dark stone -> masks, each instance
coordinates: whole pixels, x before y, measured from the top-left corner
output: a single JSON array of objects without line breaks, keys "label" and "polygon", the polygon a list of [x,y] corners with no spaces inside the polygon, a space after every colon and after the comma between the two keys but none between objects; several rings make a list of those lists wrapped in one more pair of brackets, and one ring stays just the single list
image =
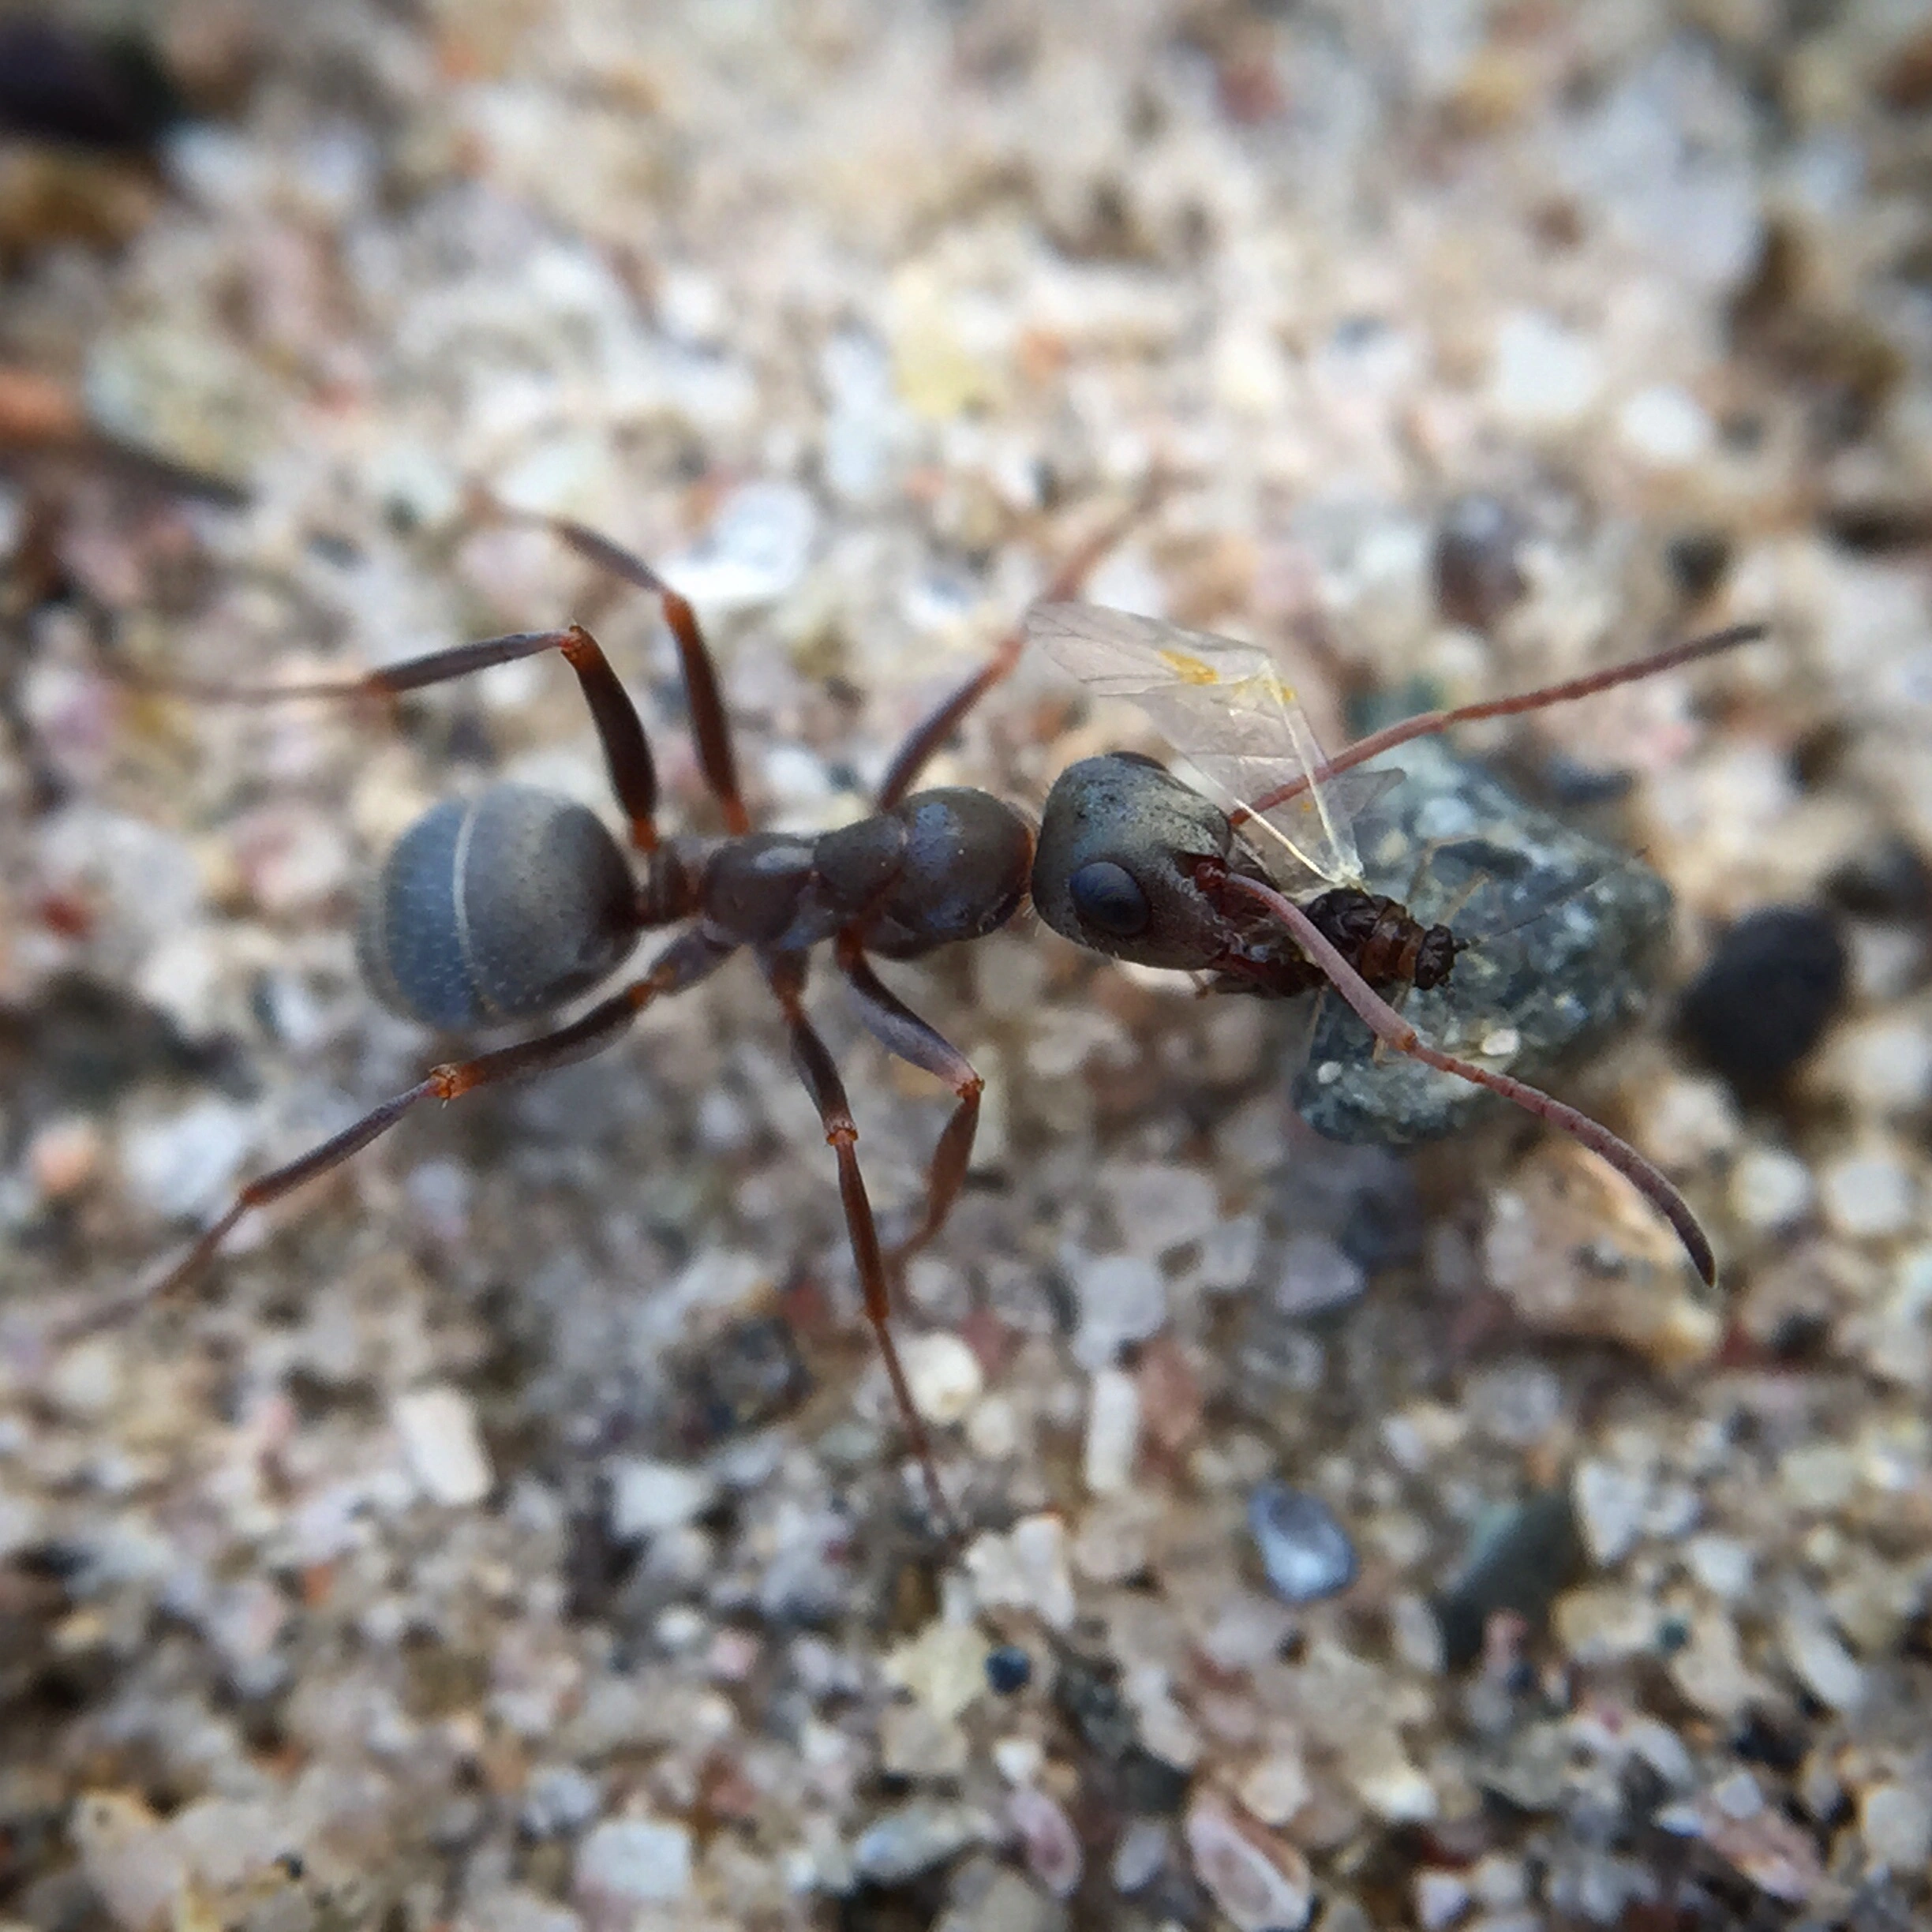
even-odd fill
[{"label": "dark stone", "polygon": [[1536,1492],[1515,1504],[1497,1511],[1478,1526],[1459,1571],[1436,1598],[1434,1605],[1450,1668],[1463,1669],[1481,1656],[1488,1620],[1499,1611],[1513,1612],[1540,1631],[1555,1597],[1571,1581],[1581,1566],[1582,1541],[1567,1488]]},{"label": "dark stone", "polygon": [[1833,1017],[1844,992],[1848,964],[1844,945],[1832,915],[1820,908],[1789,906],[1759,908],[1740,919],[1721,937],[1706,964],[1684,994],[1680,1010],[1681,1030],[1699,1056],[1745,1097],[1759,1097],[1773,1090],[1815,1045]]},{"label": "dark stone", "polygon": [[1031,1679],[1032,1667],[1028,1653],[1017,1645],[1000,1645],[988,1653],[984,1667],[989,1687],[998,1694],[1011,1695],[1024,1689]]},{"label": "dark stone", "polygon": [[[1363,866],[1372,888],[1405,900],[1419,919],[1446,923],[1468,945],[1446,985],[1406,998],[1402,1009],[1425,1038],[1446,1050],[1479,1058],[1481,1043],[1500,1028],[1513,1029],[1519,1043],[1512,1055],[1485,1063],[1536,1084],[1565,1059],[1586,1053],[1629,1022],[1644,1005],[1650,967],[1668,927],[1668,889],[1646,866],[1525,802],[1492,773],[1438,743],[1422,739],[1399,748],[1403,779],[1356,827]],[[1507,1105],[1473,1085],[1391,1052],[1376,1062],[1372,1036],[1339,998],[1324,994],[1309,1053],[1293,1084],[1294,1105],[1318,1133],[1344,1141],[1398,1146],[1462,1132],[1481,1111]]]},{"label": "dark stone", "polygon": [[1893,831],[1883,835],[1827,878],[1825,890],[1833,902],[1855,916],[1881,920],[1921,921],[1932,915],[1932,866],[1915,845],[1904,836]]},{"label": "dark stone", "polygon": [[1438,608],[1445,620],[1486,631],[1522,597],[1526,586],[1517,556],[1526,534],[1522,519],[1513,507],[1500,499],[1481,492],[1457,497],[1445,507],[1439,525],[1433,556],[1434,582]]},{"label": "dark stone", "polygon": [[0,21],[0,128],[14,134],[113,152],[137,152],[148,148],[181,113],[180,99],[151,47],[135,36],[95,34],[42,15],[24,12]]}]

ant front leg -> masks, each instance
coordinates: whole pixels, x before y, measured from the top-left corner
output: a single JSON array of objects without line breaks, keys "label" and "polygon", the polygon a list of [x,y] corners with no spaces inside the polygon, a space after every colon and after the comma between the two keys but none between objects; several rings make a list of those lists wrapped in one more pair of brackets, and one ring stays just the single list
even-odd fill
[{"label": "ant front leg", "polygon": [[924,1215],[918,1228],[892,1252],[888,1262],[895,1273],[937,1236],[951,1211],[968,1172],[985,1083],[961,1053],[883,985],[873,972],[857,937],[848,934],[839,938],[837,961],[854,994],[863,1024],[889,1053],[944,1081],[953,1091],[957,1105],[940,1138],[929,1167]]},{"label": "ant front leg", "polygon": [[933,1515],[949,1537],[957,1539],[960,1528],[942,1488],[927,1431],[915,1406],[891,1329],[888,1272],[856,1150],[857,1132],[847,1094],[831,1054],[804,1013],[802,1003],[807,959],[803,953],[788,952],[766,955],[761,962],[789,1031],[795,1065],[815,1106],[837,1159],[841,1201],[867,1320],[874,1331],[910,1446],[919,1464]]},{"label": "ant front leg", "polygon": [[515,509],[479,491],[478,504],[489,516],[546,529],[586,561],[657,598],[678,650],[689,709],[693,738],[704,781],[719,804],[728,834],[740,836],[751,829],[750,818],[741,796],[728,717],[722,700],[716,668],[693,606],[643,560],[574,519]]}]

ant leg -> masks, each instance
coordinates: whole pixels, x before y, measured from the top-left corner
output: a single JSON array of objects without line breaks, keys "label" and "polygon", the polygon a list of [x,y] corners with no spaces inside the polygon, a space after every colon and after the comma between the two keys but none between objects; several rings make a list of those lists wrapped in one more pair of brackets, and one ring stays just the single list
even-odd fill
[{"label": "ant leg", "polygon": [[891,1330],[887,1271],[872,1210],[856,1154],[857,1133],[844,1087],[829,1051],[803,1013],[802,1000],[806,960],[802,953],[767,954],[762,963],[790,1033],[794,1064],[822,1119],[827,1141],[837,1156],[841,1201],[867,1316],[877,1341],[910,1447],[919,1466],[931,1510],[949,1536],[957,1537],[960,1527],[941,1485],[928,1433],[915,1406]]},{"label": "ant leg", "polygon": [[335,1136],[296,1159],[243,1185],[224,1213],[197,1239],[185,1256],[155,1283],[82,1319],[80,1331],[101,1326],[146,1301],[166,1298],[180,1290],[210,1262],[230,1232],[248,1211],[269,1205],[342,1164],[388,1131],[421,1102],[429,1099],[451,1101],[484,1086],[556,1069],[595,1054],[616,1042],[644,1007],[661,997],[683,990],[713,971],[732,951],[694,932],[682,937],[665,951],[643,975],[559,1031],[465,1061],[438,1065],[414,1087],[377,1106]]},{"label": "ant leg", "polygon": [[1769,626],[1751,621],[1687,640],[1638,660],[1515,696],[1418,714],[1356,740],[1316,769],[1264,794],[1229,816],[1234,825],[1268,811],[1309,788],[1402,743],[1440,732],[1457,724],[1518,714],[1579,699],[1610,688],[1663,672],[1769,635]]},{"label": "ant leg", "polygon": [[1204,887],[1245,897],[1277,918],[1379,1040],[1435,1068],[1494,1091],[1569,1134],[1604,1159],[1634,1185],[1670,1222],[1707,1286],[1716,1285],[1716,1263],[1707,1237],[1688,1204],[1669,1180],[1639,1152],[1590,1117],[1522,1081],[1450,1055],[1423,1041],[1414,1028],[1372,989],[1301,909],[1275,889],[1208,862],[1196,870]]},{"label": "ant leg", "polygon": [[[879,811],[889,811],[911,792],[927,765],[980,700],[1016,668],[1025,640],[1024,621],[1002,636],[978,671],[914,728],[893,757],[880,784],[875,805]],[[1163,485],[1158,477],[1141,491],[1132,506],[1074,550],[1064,561],[1039,594],[1038,601],[1061,601],[1073,596],[1097,563],[1146,511]]]},{"label": "ant leg", "polygon": [[749,831],[751,825],[739,791],[731,731],[713,662],[692,605],[642,559],[573,519],[515,509],[479,492],[480,506],[496,518],[545,528],[586,561],[657,598],[678,650],[698,762],[707,786],[719,803],[728,833],[736,837]]},{"label": "ant leg", "polygon": [[633,842],[641,851],[652,852],[658,843],[654,818],[657,789],[654,765],[641,718],[601,648],[586,630],[575,624],[560,630],[511,634],[460,645],[394,664],[358,677],[258,687],[189,680],[159,682],[140,677],[137,683],[182,698],[253,704],[295,699],[390,698],[552,650],[559,651],[575,674],[595,724],[614,792],[629,821]]},{"label": "ant leg", "polygon": [[927,1022],[904,1004],[876,977],[856,937],[841,935],[837,947],[837,964],[853,991],[863,1022],[889,1053],[947,1083],[957,1101],[929,1166],[924,1217],[916,1230],[891,1252],[888,1264],[894,1273],[938,1234],[953,1208],[967,1174],[975,1135],[984,1082],[965,1058]]}]

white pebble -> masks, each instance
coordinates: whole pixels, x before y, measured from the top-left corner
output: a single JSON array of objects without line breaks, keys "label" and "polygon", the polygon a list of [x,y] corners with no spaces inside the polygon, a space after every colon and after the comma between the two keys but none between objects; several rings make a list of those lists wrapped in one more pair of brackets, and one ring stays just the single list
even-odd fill
[{"label": "white pebble", "polygon": [[1659,384],[1646,388],[1628,398],[1617,413],[1616,428],[1619,440],[1629,454],[1654,468],[1681,468],[1697,461],[1708,452],[1714,436],[1710,416],[1691,395],[1676,385]]},{"label": "white pebble", "polygon": [[1097,1496],[1116,1494],[1127,1488],[1131,1481],[1138,1446],[1141,1421],[1139,1390],[1133,1377],[1110,1367],[1096,1371],[1091,1380],[1084,1458],[1084,1476],[1088,1492]]},{"label": "white pebble", "polygon": [[1098,1178],[1108,1198],[1124,1244],[1129,1252],[1151,1257],[1182,1245],[1202,1240],[1219,1224],[1221,1216],[1218,1189],[1211,1177],[1196,1168],[1149,1163],[1118,1163],[1104,1166]]},{"label": "white pebble", "polygon": [[1599,1568],[1612,1566],[1628,1553],[1641,1534],[1653,1487],[1648,1477],[1605,1461],[1592,1458],[1578,1464],[1572,1480],[1572,1499],[1592,1560]]},{"label": "white pebble", "polygon": [[1021,1518],[1006,1535],[989,1532],[977,1537],[966,1552],[965,1564],[983,1605],[1031,1609],[1052,1628],[1065,1629],[1072,1623],[1076,1607],[1065,1525],[1056,1515],[1042,1513]]},{"label": "white pebble", "polygon": [[1898,1234],[1910,1226],[1914,1215],[1915,1190],[1911,1175],[1904,1166],[1888,1155],[1878,1153],[1842,1159],[1827,1167],[1820,1178],[1824,1215],[1834,1231],[1851,1239],[1876,1239]]},{"label": "white pebble", "polygon": [[1859,1810],[1860,1829],[1869,1861],[1903,1877],[1922,1870],[1932,1852],[1932,1791],[1923,1784],[1887,1783],[1874,1786],[1862,1794]]},{"label": "white pebble", "polygon": [[1032,1785],[1022,1785],[1013,1790],[1008,1802],[1009,1817],[1024,1848],[1028,1868],[1054,1896],[1065,1899],[1077,1889],[1084,1870],[1084,1856],[1079,1839],[1063,1808],[1051,1797]]},{"label": "white pebble", "polygon": [[923,1420],[935,1425],[944,1426],[960,1421],[977,1402],[984,1388],[984,1374],[977,1357],[969,1346],[957,1336],[943,1331],[912,1336],[901,1346],[901,1354],[913,1404]]},{"label": "white pebble", "polygon": [[1309,1801],[1312,1794],[1304,1762],[1299,1750],[1286,1749],[1271,1752],[1252,1764],[1241,1777],[1237,1791],[1244,1807],[1265,1825],[1284,1826]]},{"label": "white pebble", "polygon": [[662,573],[683,595],[708,610],[737,610],[773,602],[787,594],[803,574],[816,532],[818,515],[811,498],[792,483],[766,481],[747,484],[725,500],[704,541],[691,550],[666,561]]},{"label": "white pebble", "polygon": [[1273,1297],[1275,1306],[1285,1313],[1300,1318],[1342,1306],[1359,1297],[1367,1284],[1363,1268],[1331,1239],[1319,1234],[1301,1234],[1291,1237],[1281,1252],[1281,1271]]},{"label": "white pebble", "polygon": [[1306,1923],[1312,1907],[1312,1885],[1306,1862],[1294,1846],[1272,1839],[1267,1851],[1240,1828],[1231,1813],[1212,1796],[1202,1796],[1190,1807],[1185,1822],[1185,1836],[1196,1875],[1237,1932],[1297,1932]]},{"label": "white pebble", "polygon": [[1417,1925],[1425,1932],[1441,1932],[1462,1915],[1471,1903],[1470,1887],[1460,1873],[1444,1869],[1426,1867],[1417,1872],[1414,1882],[1415,1915]]},{"label": "white pebble", "polygon": [[1691,1574],[1703,1588],[1724,1600],[1734,1601],[1741,1598],[1750,1588],[1754,1570],[1754,1556],[1747,1546],[1735,1539],[1710,1533],[1690,1539],[1684,1546],[1684,1554]]},{"label": "white pebble", "polygon": [[1814,1189],[1810,1170],[1803,1162],[1785,1149],[1756,1147],[1744,1152],[1734,1167],[1730,1181],[1729,1199],[1732,1211],[1743,1225],[1761,1233],[1773,1233],[1794,1226],[1803,1218],[1812,1204]]},{"label": "white pebble", "polygon": [[1807,1687],[1824,1705],[1841,1713],[1855,1710],[1863,1703],[1866,1690],[1866,1672],[1819,1616],[1805,1611],[1795,1611],[1784,1618],[1780,1632],[1786,1658]]},{"label": "white pebble", "polygon": [[130,1193],[150,1213],[170,1219],[200,1219],[227,1204],[253,1140],[252,1111],[241,1104],[209,1096],[194,1102],[170,1116],[133,1127],[122,1137],[121,1163]]},{"label": "white pebble", "polygon": [[1564,427],[1580,419],[1595,402],[1603,384],[1601,358],[1595,345],[1539,311],[1516,310],[1506,316],[1496,332],[1489,382],[1489,400],[1496,414],[1511,427],[1530,431]]},{"label": "white pebble", "polygon": [[391,1414],[411,1470],[424,1492],[435,1502],[452,1507],[474,1505],[489,1496],[494,1477],[470,1401],[460,1391],[444,1383],[412,1391],[395,1399]]},{"label": "white pebble", "polygon": [[1169,1836],[1166,1829],[1153,1818],[1135,1818],[1123,1832],[1114,1852],[1109,1873],[1115,1890],[1124,1896],[1130,1896],[1151,1882],[1165,1865],[1169,1849]]},{"label": "white pebble", "polygon": [[709,1505],[717,1490],[717,1481],[710,1471],[649,1458],[625,1457],[612,1458],[608,1464],[610,1529],[619,1542],[634,1542],[683,1526],[700,1515]]},{"label": "white pebble", "polygon": [[57,1410],[73,1421],[93,1421],[105,1417],[119,1402],[124,1385],[120,1349],[109,1337],[99,1336],[81,1342],[62,1353],[47,1379],[46,1393]]},{"label": "white pebble", "polygon": [[1080,1323],[1073,1345],[1075,1358],[1083,1365],[1093,1369],[1113,1364],[1122,1347],[1158,1333],[1168,1317],[1163,1279],[1153,1260],[1146,1256],[1125,1254],[1096,1256],[1076,1255],[1069,1258],[1075,1291],[1080,1309]]},{"label": "white pebble", "polygon": [[690,1886],[692,1863],[691,1835],[684,1825],[653,1819],[624,1818],[605,1821],[588,1835],[578,1851],[574,1869],[574,1888],[579,1900],[593,1911],[600,1904],[622,1912],[637,1904],[672,1901],[683,1897]]}]

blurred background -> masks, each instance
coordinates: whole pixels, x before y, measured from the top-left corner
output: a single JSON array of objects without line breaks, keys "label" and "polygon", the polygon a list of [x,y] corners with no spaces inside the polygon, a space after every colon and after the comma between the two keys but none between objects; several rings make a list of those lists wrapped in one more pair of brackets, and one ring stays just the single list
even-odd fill
[{"label": "blurred background", "polygon": [[[1932,18],[1908,0],[1199,4],[558,0],[74,0],[0,8],[0,1915],[50,1932],[218,1926],[1054,1932],[1080,1928],[1911,1926],[1932,1912]],[[988,1081],[968,1192],[904,1286],[901,1336],[969,1538],[950,1552],[925,1527],[855,1292],[829,1159],[757,975],[743,966],[657,1010],[603,1059],[423,1118],[255,1225],[182,1302],[88,1327],[260,1170],[309,1148],[446,1050],[361,989],[351,939],[359,882],[428,804],[510,776],[611,809],[582,702],[561,665],[510,665],[376,717],[182,702],[155,682],[335,676],[506,629],[590,623],[641,700],[678,822],[712,830],[661,623],[539,531],[481,522],[472,485],[631,544],[695,601],[717,651],[754,809],[800,831],[850,822],[911,724],[976,664],[1064,557],[1159,470],[1170,487],[1092,575],[1091,597],[1279,646],[1321,728],[1529,687],[1747,617],[1773,638],[1699,669],[1458,740],[1509,785],[1437,771],[1435,813],[1567,829],[1631,923],[1521,923],[1508,990],[1426,1021],[1506,1057],[1561,1020],[1537,1075],[1633,1140],[1685,1189],[1720,1251],[1716,1294],[1586,1155],[1526,1119],[1480,1115],[1410,1152],[1372,1095],[1338,1144],[1301,1117],[1377,1070],[1305,1017],[1101,963],[1031,923],[891,977]],[[1157,739],[1026,661],[934,767],[1034,808],[1074,758]],[[894,1225],[915,1199],[948,1099],[869,1043],[826,975],[814,1009],[847,1071],[874,1196]]]}]

